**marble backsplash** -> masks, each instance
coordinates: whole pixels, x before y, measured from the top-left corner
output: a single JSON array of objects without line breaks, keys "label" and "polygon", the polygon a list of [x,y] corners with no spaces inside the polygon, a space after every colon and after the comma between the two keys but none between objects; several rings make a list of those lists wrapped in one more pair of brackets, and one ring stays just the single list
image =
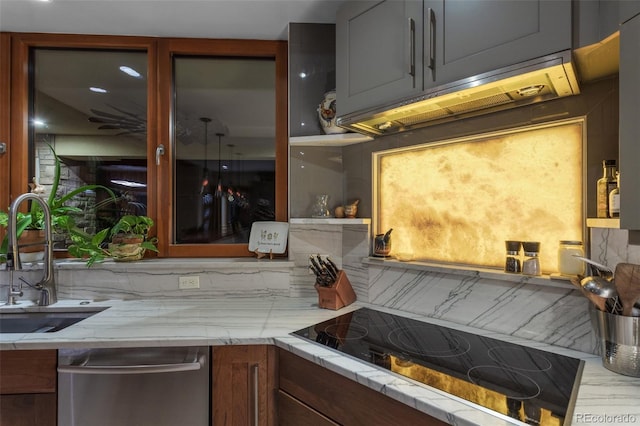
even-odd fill
[{"label": "marble backsplash", "polygon": [[[314,276],[308,273],[308,258],[310,254],[329,254],[346,272],[359,300],[374,304],[496,332],[591,353],[597,353],[598,345],[592,330],[588,312],[588,301],[566,281],[513,276],[499,272],[489,273],[442,268],[422,267],[415,263],[391,262],[368,258],[370,251],[369,225],[318,224],[313,221],[298,220],[290,225],[290,260],[294,262],[291,278],[291,296],[308,296],[316,294],[313,286]],[[619,239],[610,238],[609,243],[621,249],[610,249],[608,254],[624,251],[621,240],[626,244],[626,235],[621,235]]]},{"label": "marble backsplash", "polygon": [[[56,262],[54,274],[58,289],[58,299],[120,299],[124,300],[152,298],[185,299],[227,297],[241,298],[248,297],[289,296],[289,280],[292,263],[285,259],[254,259],[250,258],[224,259],[194,259],[148,259],[138,262],[115,262],[109,261],[87,268],[83,261],[71,260],[61,260]],[[14,285],[18,285],[18,278],[22,277],[32,284],[38,282],[42,277],[42,268],[25,265],[25,271],[14,271]],[[199,289],[179,289],[179,276],[199,277]],[[0,270],[0,300],[6,300],[9,272]],[[35,291],[23,285],[24,296],[18,299],[29,300],[37,300],[37,295]]]},{"label": "marble backsplash", "polygon": [[[80,261],[58,261],[55,270],[60,299],[73,299],[216,298],[287,296],[298,297],[315,296],[314,277],[308,270],[308,256],[314,254],[329,255],[346,273],[360,301],[541,342],[592,353],[598,350],[589,319],[587,300],[568,283],[553,280],[533,279],[496,272],[487,274],[443,268],[423,267],[416,263],[390,262],[368,258],[370,251],[370,224],[366,220],[360,223],[338,222],[317,223],[312,220],[301,219],[290,223],[289,257],[277,259],[181,259],[149,260],[133,263],[108,263],[95,265],[90,270]],[[591,258],[614,268],[618,262],[640,263],[640,247],[628,244],[628,231],[593,228],[591,236]],[[197,275],[200,281],[200,289],[178,289],[179,277]],[[9,272],[0,270],[0,301],[6,300]],[[42,274],[42,269],[20,272],[29,282],[36,282]],[[24,299],[35,299],[34,292],[24,285]]]},{"label": "marble backsplash", "polygon": [[490,274],[484,274],[472,271],[445,272],[441,270],[410,269],[397,265],[388,266],[371,264],[369,268],[369,302],[374,304],[496,332],[591,353],[595,353],[597,345],[592,331],[588,313],[588,301],[568,283],[540,283],[541,279],[531,280],[523,277],[509,282],[508,277],[492,278]]},{"label": "marble backsplash", "polygon": [[341,223],[336,220],[319,223],[313,220],[297,219],[290,224],[289,245],[289,260],[294,263],[291,275],[291,296],[298,297],[313,296],[317,294],[314,287],[315,277],[308,269],[310,255],[330,256],[340,269],[344,270],[359,300],[368,301],[368,275],[366,266],[361,260],[369,255],[369,221],[364,221],[360,224]]},{"label": "marble backsplash", "polygon": [[591,228],[591,233],[590,258],[600,263],[608,266],[614,269],[617,264],[622,262],[629,263],[640,264],[640,245],[629,244],[629,230],[609,228]]}]

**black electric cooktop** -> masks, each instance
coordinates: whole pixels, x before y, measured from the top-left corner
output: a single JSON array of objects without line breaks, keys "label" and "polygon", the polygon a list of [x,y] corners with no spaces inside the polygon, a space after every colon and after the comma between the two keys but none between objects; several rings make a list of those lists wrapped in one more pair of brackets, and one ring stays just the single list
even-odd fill
[{"label": "black electric cooktop", "polygon": [[571,416],[583,365],[582,360],[448,328],[366,308],[360,309],[292,333],[393,372],[467,400],[525,423],[539,425],[567,425],[571,423]]}]

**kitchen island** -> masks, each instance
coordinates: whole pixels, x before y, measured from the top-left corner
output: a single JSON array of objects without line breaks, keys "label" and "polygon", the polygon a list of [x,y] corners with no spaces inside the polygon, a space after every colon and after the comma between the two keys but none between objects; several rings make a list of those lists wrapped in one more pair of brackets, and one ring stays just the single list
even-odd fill
[{"label": "kitchen island", "polygon": [[[618,375],[605,369],[598,356],[499,334],[359,302],[337,311],[318,309],[316,298],[267,297],[254,298],[179,300],[154,299],[125,301],[113,300],[94,301],[64,300],[45,309],[64,311],[106,309],[78,323],[54,333],[0,334],[0,350],[34,349],[182,346],[214,346],[272,344],[448,423],[458,425],[505,425],[521,423],[444,392],[418,383],[290,334],[299,329],[363,307],[367,307],[468,332],[581,359],[585,362],[571,424],[640,424],[640,407],[637,403],[637,397],[640,393],[640,379]],[[0,312],[18,312],[44,309],[23,301],[16,306],[1,306]]]}]

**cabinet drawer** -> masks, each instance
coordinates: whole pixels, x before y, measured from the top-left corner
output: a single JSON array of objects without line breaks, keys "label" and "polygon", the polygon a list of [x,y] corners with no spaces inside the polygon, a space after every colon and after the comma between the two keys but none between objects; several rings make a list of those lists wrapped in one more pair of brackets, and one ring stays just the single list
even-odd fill
[{"label": "cabinet drawer", "polygon": [[306,426],[337,426],[339,425],[305,404],[281,390],[278,395],[278,410],[279,426],[296,426],[304,424]]},{"label": "cabinet drawer", "polygon": [[56,374],[57,359],[56,350],[17,350],[15,351],[0,351],[0,394],[48,393],[52,393],[56,392]]},{"label": "cabinet drawer", "polygon": [[283,350],[279,350],[279,384],[280,390],[287,393],[333,421],[345,425],[352,425],[361,424],[386,426],[392,424],[445,425],[445,423],[391,398],[304,359]]}]

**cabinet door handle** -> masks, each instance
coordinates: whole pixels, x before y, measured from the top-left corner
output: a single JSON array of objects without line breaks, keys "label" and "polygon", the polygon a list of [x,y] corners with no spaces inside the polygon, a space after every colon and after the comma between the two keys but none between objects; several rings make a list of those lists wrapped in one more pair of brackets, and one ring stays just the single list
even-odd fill
[{"label": "cabinet door handle", "polygon": [[409,18],[409,30],[410,40],[409,52],[410,60],[409,74],[415,79],[415,61],[416,57],[415,53],[415,21],[411,18]]},{"label": "cabinet door handle", "polygon": [[253,422],[254,426],[259,426],[259,365],[254,363],[251,367],[251,372],[252,378],[251,382],[252,386],[251,393],[253,401],[252,400]]},{"label": "cabinet door handle", "polygon": [[156,149],[156,165],[160,166],[160,156],[164,155],[165,151],[164,145],[162,144],[160,144]]},{"label": "cabinet door handle", "polygon": [[0,154],[5,154],[6,152],[6,143],[0,143]]},{"label": "cabinet door handle", "polygon": [[434,11],[432,8],[428,8],[428,14],[429,24],[428,28],[429,40],[429,45],[428,68],[432,70],[432,75],[435,71],[435,38],[436,20]]}]

